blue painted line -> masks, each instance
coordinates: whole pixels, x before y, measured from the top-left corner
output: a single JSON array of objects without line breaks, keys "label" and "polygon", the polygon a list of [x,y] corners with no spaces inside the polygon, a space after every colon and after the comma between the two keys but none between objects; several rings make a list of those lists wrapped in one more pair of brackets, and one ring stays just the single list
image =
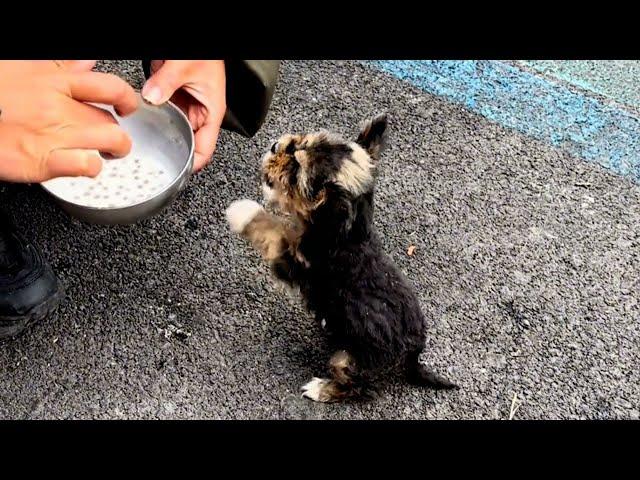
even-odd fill
[{"label": "blue painted line", "polygon": [[595,162],[619,174],[640,182],[640,119],[628,112],[518,68],[510,64],[498,61],[384,61],[374,60],[366,63],[408,82],[427,92],[449,99],[497,123],[566,150],[575,155],[589,161]]}]

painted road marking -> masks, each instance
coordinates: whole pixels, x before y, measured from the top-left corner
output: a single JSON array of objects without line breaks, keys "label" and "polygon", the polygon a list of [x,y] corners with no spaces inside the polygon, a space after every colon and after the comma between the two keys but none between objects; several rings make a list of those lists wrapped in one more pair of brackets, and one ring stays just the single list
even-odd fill
[{"label": "painted road marking", "polygon": [[573,85],[618,102],[621,106],[634,108],[636,113],[640,112],[640,61],[630,60],[615,61],[589,60],[572,61],[542,60],[534,61],[518,61],[519,64]]},{"label": "painted road marking", "polygon": [[520,69],[509,63],[496,61],[388,61],[374,60],[366,63],[412,84],[429,93],[444,97],[462,105],[494,122],[564,149],[577,156],[589,161],[596,162],[618,174],[640,181],[640,119],[627,111],[589,96],[581,91],[574,91],[563,85]]}]

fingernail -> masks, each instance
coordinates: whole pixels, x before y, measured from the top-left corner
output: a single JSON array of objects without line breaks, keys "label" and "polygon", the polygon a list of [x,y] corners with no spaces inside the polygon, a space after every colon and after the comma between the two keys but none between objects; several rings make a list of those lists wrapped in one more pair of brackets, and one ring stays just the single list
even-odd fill
[{"label": "fingernail", "polygon": [[162,94],[161,90],[157,87],[154,86],[147,90],[143,89],[142,95],[145,100],[155,105],[159,104],[161,100]]}]

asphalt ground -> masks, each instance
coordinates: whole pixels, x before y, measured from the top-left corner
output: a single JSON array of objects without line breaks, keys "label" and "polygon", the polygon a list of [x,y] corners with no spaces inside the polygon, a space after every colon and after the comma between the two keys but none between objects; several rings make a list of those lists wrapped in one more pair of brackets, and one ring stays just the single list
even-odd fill
[{"label": "asphalt ground", "polygon": [[[639,418],[639,359],[640,187],[632,180],[480,116],[464,107],[358,62],[284,62],[281,82],[264,128],[251,140],[224,131],[212,165],[194,179],[167,212],[134,226],[107,228],[82,224],[64,215],[37,186],[1,186],[0,201],[46,254],[67,289],[67,299],[56,314],[13,341],[0,345],[0,418],[19,418],[410,419],[536,418]],[[328,128],[353,137],[361,120],[384,110],[391,116],[391,144],[384,157],[377,197],[376,223],[388,251],[415,286],[431,328],[424,360],[462,386],[457,392],[439,392],[411,387],[392,378],[377,401],[342,405],[318,405],[301,398],[299,388],[312,377],[323,374],[330,352],[318,326],[295,298],[276,288],[259,258],[226,227],[223,211],[233,199],[259,197],[257,169],[260,156],[274,138],[285,132]],[[102,64],[139,87],[143,79],[138,62],[119,61]],[[414,255],[405,253],[414,244]]]}]

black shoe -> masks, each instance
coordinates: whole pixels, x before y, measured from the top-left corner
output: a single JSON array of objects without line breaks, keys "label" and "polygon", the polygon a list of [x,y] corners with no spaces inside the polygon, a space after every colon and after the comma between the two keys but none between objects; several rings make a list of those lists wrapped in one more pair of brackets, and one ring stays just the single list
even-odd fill
[{"label": "black shoe", "polygon": [[63,296],[63,289],[49,265],[43,259],[39,251],[19,234],[10,219],[0,211],[0,339],[17,335],[31,324],[44,318],[56,308]]}]

